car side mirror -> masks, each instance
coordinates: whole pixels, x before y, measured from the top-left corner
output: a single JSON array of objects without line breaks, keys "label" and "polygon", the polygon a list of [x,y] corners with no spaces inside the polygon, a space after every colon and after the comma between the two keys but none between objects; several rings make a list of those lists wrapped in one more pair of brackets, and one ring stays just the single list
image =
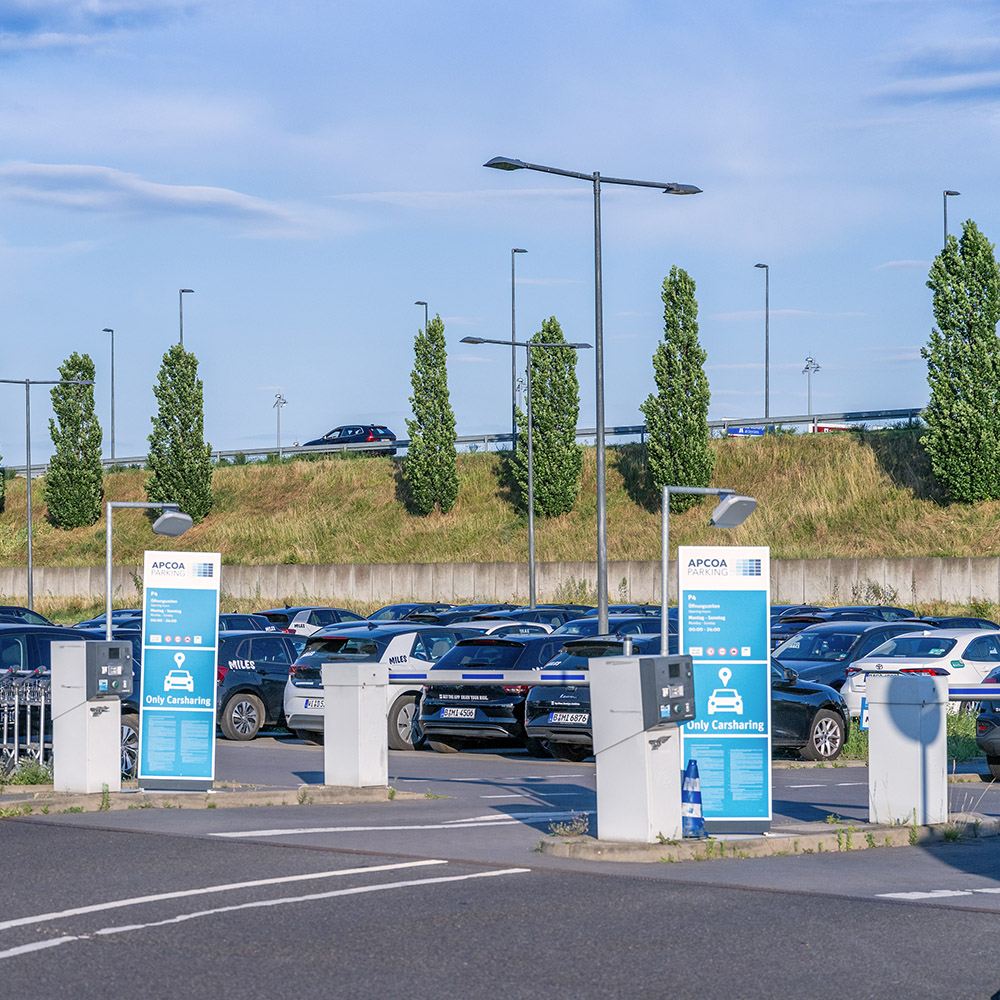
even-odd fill
[{"label": "car side mirror", "polygon": [[797,672],[793,669],[788,667],[783,667],[785,683],[793,684],[797,683],[799,676]]}]

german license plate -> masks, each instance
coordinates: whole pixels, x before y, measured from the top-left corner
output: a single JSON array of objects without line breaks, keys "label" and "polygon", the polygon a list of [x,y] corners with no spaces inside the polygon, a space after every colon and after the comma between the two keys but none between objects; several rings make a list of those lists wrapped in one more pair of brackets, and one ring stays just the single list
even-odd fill
[{"label": "german license plate", "polygon": [[552,712],[549,717],[549,723],[568,724],[577,724],[584,725],[589,724],[590,718],[588,713],[558,712]]},{"label": "german license plate", "polygon": [[441,712],[441,718],[474,719],[476,712],[475,708],[449,707],[444,707]]},{"label": "german license plate", "polygon": [[325,706],[325,698],[307,698],[305,701],[305,708],[310,709],[323,709]]}]

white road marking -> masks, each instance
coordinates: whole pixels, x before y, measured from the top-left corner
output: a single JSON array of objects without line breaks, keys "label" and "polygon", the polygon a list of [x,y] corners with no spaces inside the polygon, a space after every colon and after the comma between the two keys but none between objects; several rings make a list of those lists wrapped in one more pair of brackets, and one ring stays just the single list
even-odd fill
[{"label": "white road marking", "polygon": [[866,780],[865,782],[837,782],[836,787],[855,786],[867,785],[869,784]]},{"label": "white road marking", "polygon": [[932,899],[965,896],[976,894],[1000,894],[1000,887],[986,887],[967,890],[938,889],[926,891],[918,891],[876,894],[880,898],[905,899],[909,900]]},{"label": "white road marking", "polygon": [[480,798],[487,799],[520,798],[526,798],[528,797],[526,793],[504,793],[506,794],[481,795]]},{"label": "white road marking", "polygon": [[338,833],[425,830],[463,829],[485,826],[515,825],[526,821],[541,819],[554,821],[574,818],[578,815],[592,815],[594,810],[582,810],[578,812],[541,812],[481,817],[444,823],[373,826],[357,826],[306,828],[270,829],[214,833],[209,836],[224,838],[256,838]]},{"label": "white road marking", "polygon": [[429,859],[420,861],[310,873],[299,875],[216,885],[200,888],[160,893],[116,900],[31,916],[11,919],[0,922],[0,931],[62,918],[161,901],[235,890],[350,875],[395,870],[429,865],[448,864],[442,860]]},{"label": "white road marking", "polygon": [[816,784],[799,784],[785,786],[791,789],[817,788],[826,787],[823,783]]},{"label": "white road marking", "polygon": [[277,906],[394,889],[454,882],[512,874],[527,873],[530,869],[514,868],[457,875],[356,887],[328,892],[258,901],[184,914],[162,920],[145,923],[101,928],[92,934],[62,937],[58,939],[19,946],[0,952],[0,959],[13,957],[30,952],[88,939],[95,936],[105,936],[181,923],[202,917],[251,909]]}]

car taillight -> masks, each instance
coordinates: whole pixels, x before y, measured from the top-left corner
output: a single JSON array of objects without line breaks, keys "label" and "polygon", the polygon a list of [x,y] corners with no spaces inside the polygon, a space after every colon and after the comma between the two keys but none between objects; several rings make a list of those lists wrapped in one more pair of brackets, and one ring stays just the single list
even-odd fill
[{"label": "car taillight", "polygon": [[990,675],[985,678],[982,682],[984,684],[995,684],[1000,683],[1000,678]]},{"label": "car taillight", "polygon": [[221,664],[217,664],[217,681],[219,684],[223,683],[225,677],[228,670],[228,666]]},{"label": "car taillight", "polygon": [[987,722],[977,721],[977,734],[983,734],[987,732],[991,727],[992,729],[992,724]]},{"label": "car taillight", "polygon": [[526,685],[506,685],[502,687],[505,694],[524,695],[530,690],[530,686]]},{"label": "car taillight", "polygon": [[853,674],[862,672],[861,668],[857,667],[848,667],[846,670],[846,675],[849,676]]},{"label": "car taillight", "polygon": [[933,667],[919,668],[907,668],[903,667],[899,672],[911,675],[938,676],[948,676],[949,672],[942,668]]},{"label": "car taillight", "polygon": [[376,435],[371,431],[369,431],[366,438],[366,441],[372,441],[377,440]]}]

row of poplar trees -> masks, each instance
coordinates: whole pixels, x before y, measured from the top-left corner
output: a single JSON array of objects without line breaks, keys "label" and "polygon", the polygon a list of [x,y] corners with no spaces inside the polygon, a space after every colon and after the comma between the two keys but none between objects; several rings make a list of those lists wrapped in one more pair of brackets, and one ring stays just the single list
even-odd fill
[{"label": "row of poplar trees", "polygon": [[[647,424],[647,473],[650,486],[658,490],[665,485],[709,486],[714,464],[707,422],[710,393],[704,369],[706,354],[699,343],[695,281],[676,265],[663,281],[664,335],[653,356],[655,391],[640,405]],[[417,334],[410,401],[414,418],[406,421],[410,443],[403,470],[414,508],[421,514],[450,511],[458,498],[455,421],[447,385],[447,355],[443,324],[439,315]],[[579,494],[583,451],[575,440],[580,400],[576,350],[545,349],[529,351],[535,514],[552,517],[572,511]],[[527,416],[519,407],[516,412],[518,434],[510,468],[524,507],[527,499]],[[530,342],[550,344],[567,342],[556,317],[548,318]],[[671,509],[684,510],[696,501],[693,496],[671,495]]]},{"label": "row of poplar trees", "polygon": [[[164,355],[154,390],[159,410],[152,420],[147,467],[146,491],[149,502],[174,502],[197,523],[207,515],[213,505],[211,447],[204,441],[203,384],[197,376],[198,359],[178,344],[171,347]],[[55,451],[44,480],[44,497],[51,523],[66,529],[95,524],[102,515],[103,469],[101,461],[102,431],[95,409],[93,385],[66,383],[56,384],[51,391],[54,418],[50,420],[50,432]],[[94,382],[96,368],[90,356],[73,353],[59,368],[60,379]]]}]

